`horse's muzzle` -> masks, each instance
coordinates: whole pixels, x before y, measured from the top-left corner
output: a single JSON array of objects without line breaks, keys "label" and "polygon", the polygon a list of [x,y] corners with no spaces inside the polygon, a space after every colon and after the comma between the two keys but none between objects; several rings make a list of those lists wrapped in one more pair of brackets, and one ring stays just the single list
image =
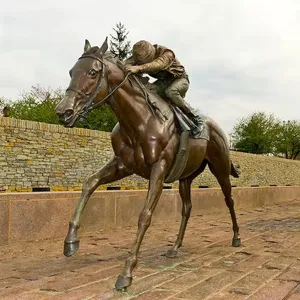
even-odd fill
[{"label": "horse's muzzle", "polygon": [[64,125],[68,125],[68,123],[70,123],[74,116],[74,111],[72,109],[68,109],[64,112],[56,111],[58,112],[56,112],[60,120]]}]

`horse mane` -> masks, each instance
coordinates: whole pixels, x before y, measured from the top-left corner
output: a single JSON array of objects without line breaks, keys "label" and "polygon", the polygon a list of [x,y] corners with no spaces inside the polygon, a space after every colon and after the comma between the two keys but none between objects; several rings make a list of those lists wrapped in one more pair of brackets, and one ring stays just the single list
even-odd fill
[{"label": "horse mane", "polygon": [[[161,98],[162,98],[160,94],[159,94],[156,86],[151,83],[148,82],[150,78],[146,77],[141,76],[143,75],[138,74],[134,74],[134,77],[138,79],[139,81],[148,92],[153,93],[157,96]],[[103,57],[105,59],[116,65],[120,70],[122,70],[125,75],[126,71],[124,63],[118,59],[119,58],[110,51],[106,51]],[[83,54],[88,55],[94,54],[99,50],[99,46],[93,46]],[[139,88],[141,88],[137,85],[135,80],[132,80],[132,76],[130,75],[128,79],[132,86],[137,86],[135,87]]]}]

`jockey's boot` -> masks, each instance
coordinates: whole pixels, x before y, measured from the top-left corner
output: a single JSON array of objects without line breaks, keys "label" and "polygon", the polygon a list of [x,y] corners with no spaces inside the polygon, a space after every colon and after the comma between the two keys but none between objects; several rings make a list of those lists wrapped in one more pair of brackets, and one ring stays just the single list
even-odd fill
[{"label": "jockey's boot", "polygon": [[193,109],[186,103],[184,103],[184,107],[183,105],[182,110],[193,123],[197,126],[201,126],[203,123],[203,122],[199,115],[197,115]]}]

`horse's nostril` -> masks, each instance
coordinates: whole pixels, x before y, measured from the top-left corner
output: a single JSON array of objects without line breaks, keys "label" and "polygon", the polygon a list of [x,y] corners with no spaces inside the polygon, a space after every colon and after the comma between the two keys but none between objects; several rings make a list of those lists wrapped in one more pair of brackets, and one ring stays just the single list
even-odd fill
[{"label": "horse's nostril", "polygon": [[57,109],[56,110],[56,114],[61,118],[64,114],[60,111]]},{"label": "horse's nostril", "polygon": [[66,120],[72,116],[73,114],[73,110],[68,109],[64,114],[64,119]]}]

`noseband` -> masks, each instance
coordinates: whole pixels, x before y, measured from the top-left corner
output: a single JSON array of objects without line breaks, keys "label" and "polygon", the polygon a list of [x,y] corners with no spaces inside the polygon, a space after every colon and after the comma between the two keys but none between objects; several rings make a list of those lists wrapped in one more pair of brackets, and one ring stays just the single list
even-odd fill
[{"label": "noseband", "polygon": [[89,112],[95,108],[99,107],[100,106],[104,103],[113,95],[115,91],[121,87],[125,82],[130,74],[131,73],[127,73],[123,81],[113,90],[112,91],[109,85],[108,86],[108,93],[99,103],[95,104],[93,104],[93,102],[100,90],[106,73],[105,67],[107,66],[104,62],[103,60],[96,56],[91,54],[92,55],[83,55],[77,60],[87,58],[92,58],[98,61],[102,64],[102,69],[101,76],[99,76],[98,82],[95,90],[93,94],[89,97],[89,95],[85,93],[81,90],[71,87],[67,87],[66,91],[73,91],[79,94],[85,99],[85,103],[81,109],[78,115],[82,117],[86,117]]}]

